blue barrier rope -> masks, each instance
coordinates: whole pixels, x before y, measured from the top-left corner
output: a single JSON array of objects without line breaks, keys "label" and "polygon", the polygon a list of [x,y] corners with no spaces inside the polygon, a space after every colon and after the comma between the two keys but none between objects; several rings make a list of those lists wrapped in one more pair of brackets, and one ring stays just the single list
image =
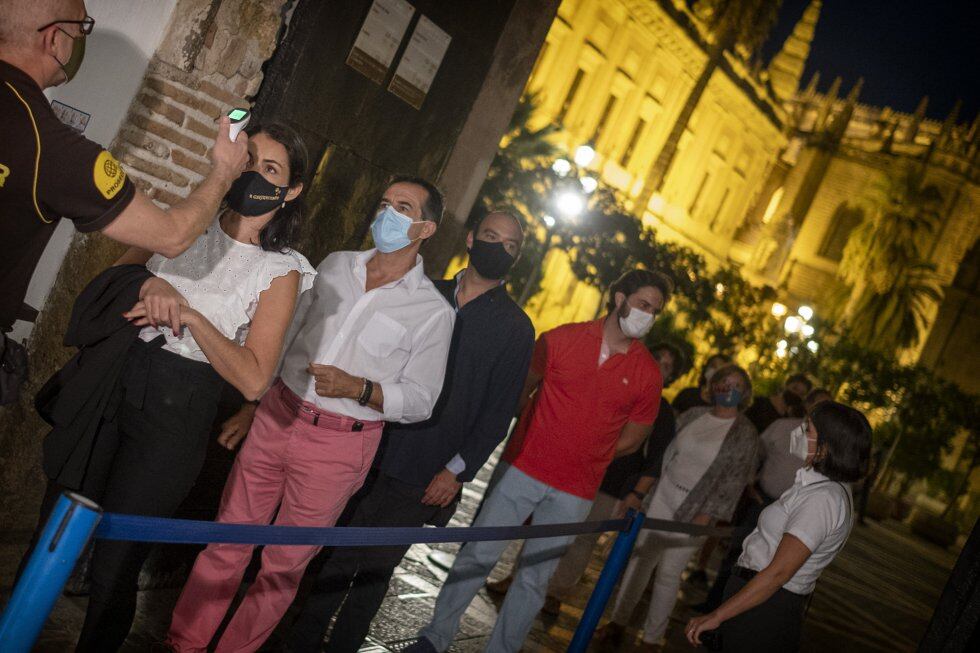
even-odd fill
[{"label": "blue barrier rope", "polygon": [[[103,539],[148,542],[198,544],[223,543],[257,545],[310,545],[336,547],[408,545],[418,543],[442,543],[543,538],[625,530],[632,523],[627,519],[531,526],[426,528],[422,527],[307,527],[235,524],[162,518],[106,513],[94,535]],[[656,519],[646,519],[642,528],[702,535],[727,535],[730,530]]]}]

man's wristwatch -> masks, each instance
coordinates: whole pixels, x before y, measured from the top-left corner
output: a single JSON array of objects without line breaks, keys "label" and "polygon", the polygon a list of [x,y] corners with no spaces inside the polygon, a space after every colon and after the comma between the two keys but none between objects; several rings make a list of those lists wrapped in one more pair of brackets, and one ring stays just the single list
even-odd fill
[{"label": "man's wristwatch", "polygon": [[364,379],[361,393],[357,400],[358,404],[365,407],[369,402],[373,393],[374,383],[368,379]]}]

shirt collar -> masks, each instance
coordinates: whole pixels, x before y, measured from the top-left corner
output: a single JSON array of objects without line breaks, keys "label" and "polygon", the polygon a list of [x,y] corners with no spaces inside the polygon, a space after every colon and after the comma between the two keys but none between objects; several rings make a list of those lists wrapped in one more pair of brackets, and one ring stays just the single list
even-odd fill
[{"label": "shirt collar", "polygon": [[34,79],[23,70],[4,60],[0,59],[0,74],[9,78],[14,81],[18,81],[40,91],[42,90]]},{"label": "shirt collar", "polygon": [[[502,279],[496,285],[479,296],[486,296],[492,300],[494,297],[502,292],[506,292],[505,287],[506,280]],[[468,268],[462,268],[453,278],[454,285],[453,290],[454,307],[458,308],[458,301],[455,300],[458,295],[459,286],[460,282]]]},{"label": "shirt collar", "polygon": [[811,467],[805,466],[797,470],[796,475],[796,482],[802,486],[806,486],[815,483],[827,481],[830,480],[826,476],[815,470]]},{"label": "shirt collar", "polygon": [[[403,284],[408,288],[409,292],[413,292],[417,290],[425,277],[424,275],[423,260],[421,256],[417,254],[415,265],[401,278],[382,287],[393,287],[399,284]],[[352,262],[352,269],[359,278],[366,279],[366,266],[368,262],[378,251],[377,248],[374,248],[358,253],[354,258]]]}]

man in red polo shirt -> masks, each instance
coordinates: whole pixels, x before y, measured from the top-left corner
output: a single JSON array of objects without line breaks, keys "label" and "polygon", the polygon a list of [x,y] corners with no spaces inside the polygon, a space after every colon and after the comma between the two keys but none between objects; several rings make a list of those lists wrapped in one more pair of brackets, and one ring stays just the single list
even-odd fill
[{"label": "man in red polo shirt", "polygon": [[[641,341],[669,298],[673,283],[661,273],[638,269],[627,272],[610,287],[607,316],[593,322],[569,324],[545,333],[537,341],[525,389],[524,402],[533,396],[504,454],[506,470],[487,498],[473,526],[517,526],[530,517],[533,525],[582,521],[587,515],[608,465],[614,457],[634,452],[650,434],[660,402],[662,379],[658,365]],[[528,540],[523,548],[518,569],[487,645],[487,651],[518,651],[544,601],[547,584],[572,536]],[[462,615],[508,544],[503,542],[469,542],[462,547],[438,597],[432,622],[420,632],[420,640],[405,651],[445,651],[451,645]]]}]

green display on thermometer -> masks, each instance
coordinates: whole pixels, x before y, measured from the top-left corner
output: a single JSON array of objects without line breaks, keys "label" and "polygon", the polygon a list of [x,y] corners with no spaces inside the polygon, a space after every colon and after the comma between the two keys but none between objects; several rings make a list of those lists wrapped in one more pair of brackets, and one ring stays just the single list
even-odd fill
[{"label": "green display on thermometer", "polygon": [[248,123],[250,118],[250,114],[249,110],[240,108],[235,108],[229,111],[227,115],[231,123],[229,132],[229,136],[232,141],[236,140],[238,136]]}]

